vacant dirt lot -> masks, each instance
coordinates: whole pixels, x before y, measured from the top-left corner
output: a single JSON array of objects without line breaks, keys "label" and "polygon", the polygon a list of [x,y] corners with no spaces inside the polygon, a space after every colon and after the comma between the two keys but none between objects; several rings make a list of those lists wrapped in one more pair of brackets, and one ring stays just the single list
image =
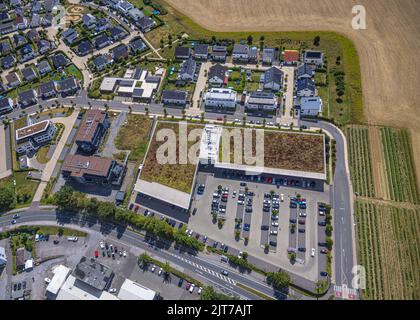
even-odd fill
[{"label": "vacant dirt lot", "polygon": [[[202,26],[215,31],[292,31],[325,30],[341,32],[354,41],[360,56],[365,108],[365,112],[370,123],[404,127],[409,128],[412,134],[418,181],[420,182],[420,115],[416,110],[420,105],[420,96],[418,92],[420,61],[417,57],[420,47],[420,25],[417,20],[420,15],[420,0],[311,0],[261,0],[257,2],[252,0],[167,0],[167,2]],[[367,12],[367,30],[353,30],[351,26],[352,14],[352,6],[358,4],[364,5]]]}]

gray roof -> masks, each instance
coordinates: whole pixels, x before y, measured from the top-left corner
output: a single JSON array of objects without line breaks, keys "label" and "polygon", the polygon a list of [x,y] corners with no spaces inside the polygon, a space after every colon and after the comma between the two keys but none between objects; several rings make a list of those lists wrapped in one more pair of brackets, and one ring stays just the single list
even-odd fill
[{"label": "gray roof", "polygon": [[218,63],[219,64],[213,65],[215,66],[210,67],[208,75],[209,80],[210,79],[214,77],[218,77],[219,78],[223,81],[225,79],[226,67],[225,67]]},{"label": "gray roof", "polygon": [[313,91],[311,92],[315,92],[315,82],[311,79],[303,78],[305,79],[299,79],[297,82],[297,91],[299,91],[307,89]]},{"label": "gray roof", "polygon": [[186,91],[176,90],[163,90],[162,93],[162,99],[181,100],[186,100],[187,98],[188,93]]},{"label": "gray roof", "polygon": [[180,57],[189,56],[191,55],[191,48],[185,47],[180,46],[175,48],[175,57],[182,56]]},{"label": "gray roof", "polygon": [[126,31],[120,27],[116,26],[114,27],[113,27],[109,30],[111,35],[114,39],[114,37],[119,37],[126,34]]},{"label": "gray roof", "polygon": [[276,49],[274,48],[264,48],[263,51],[263,59],[270,58],[273,60],[276,58]]},{"label": "gray roof", "polygon": [[298,78],[304,76],[304,75],[308,75],[312,77],[314,74],[314,72],[310,65],[306,64],[301,64],[297,69],[297,76]]},{"label": "gray roof", "polygon": [[64,91],[76,89],[78,86],[78,85],[74,77],[70,77],[64,80],[60,81],[59,85],[60,87],[60,91]]},{"label": "gray roof", "polygon": [[54,81],[50,81],[45,83],[44,83],[40,85],[39,90],[39,92],[41,95],[49,93],[53,91],[56,91],[55,83]]},{"label": "gray roof", "polygon": [[194,50],[195,54],[206,55],[208,54],[208,47],[210,47],[206,44],[196,44]]},{"label": "gray roof", "polygon": [[266,71],[264,75],[264,83],[268,83],[273,82],[279,84],[283,83],[282,82],[283,74],[284,73],[275,67],[272,67],[267,70]]},{"label": "gray roof", "polygon": [[309,50],[305,52],[305,58],[312,59],[318,59],[322,58],[322,52],[318,51],[315,51]]},{"label": "gray roof", "polygon": [[143,42],[141,38],[136,38],[138,39],[133,39],[129,44],[130,48],[134,51],[141,50],[141,51],[146,49],[147,47],[145,43]]},{"label": "gray roof", "polygon": [[95,45],[100,46],[104,43],[108,43],[110,40],[110,39],[106,34],[102,34],[100,35],[95,38],[94,39]]},{"label": "gray roof", "polygon": [[48,61],[47,60],[43,60],[37,64],[37,66],[38,70],[49,69],[51,69],[51,67]]},{"label": "gray roof", "polygon": [[189,58],[181,65],[180,74],[187,74],[191,76],[193,76],[195,72],[196,64],[195,60],[191,58]]},{"label": "gray roof", "polygon": [[0,101],[0,109],[2,109],[6,107],[10,107],[10,102],[9,98],[5,97],[3,98],[1,98]]},{"label": "gray roof", "polygon": [[126,45],[124,44],[122,44],[112,49],[112,54],[114,59],[118,59],[122,57],[123,57],[128,54],[128,49]]},{"label": "gray roof", "polygon": [[36,99],[36,93],[34,89],[30,89],[19,93],[18,98],[19,101],[27,101],[32,99]]},{"label": "gray roof", "polygon": [[60,67],[64,67],[68,65],[71,62],[61,53],[60,53],[51,57],[53,63],[56,68]]},{"label": "gray roof", "polygon": [[216,52],[227,52],[227,48],[226,46],[222,46],[214,45],[212,48],[213,53]]},{"label": "gray roof", "polygon": [[34,76],[36,77],[37,76],[35,72],[31,66],[30,66],[28,67],[27,67],[21,70],[21,72],[24,78],[27,79]]},{"label": "gray roof", "polygon": [[152,18],[145,16],[144,16],[137,21],[137,25],[141,28],[146,28],[150,27],[154,24],[154,20]]},{"label": "gray roof", "polygon": [[86,284],[98,290],[104,290],[109,284],[112,280],[113,276],[113,270],[97,262],[93,259],[88,260],[87,258],[83,257],[79,263],[74,271],[74,275],[77,279]]},{"label": "gray roof", "polygon": [[260,91],[255,91],[250,94],[250,98],[270,99],[272,99],[274,98],[274,94],[270,92]]},{"label": "gray roof", "polygon": [[249,46],[248,45],[236,44],[235,44],[233,49],[233,53],[236,54],[247,54],[249,50]]},{"label": "gray roof", "polygon": [[92,50],[92,44],[88,41],[83,41],[79,44],[78,48],[78,52],[82,54],[85,53],[86,53]]}]

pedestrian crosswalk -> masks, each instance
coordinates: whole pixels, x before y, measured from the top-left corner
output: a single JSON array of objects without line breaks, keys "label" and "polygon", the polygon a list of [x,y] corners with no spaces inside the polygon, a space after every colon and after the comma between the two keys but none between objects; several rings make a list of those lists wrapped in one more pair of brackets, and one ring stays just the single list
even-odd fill
[{"label": "pedestrian crosswalk", "polygon": [[335,285],[334,288],[335,297],[347,300],[355,300],[357,297],[357,292],[355,289],[349,288],[344,284],[345,285],[341,286]]},{"label": "pedestrian crosswalk", "polygon": [[224,275],[220,274],[220,273],[205,267],[190,260],[178,255],[170,253],[170,254],[178,259],[187,263],[198,269],[203,271],[216,277],[230,284],[235,285],[236,285],[236,281]]}]

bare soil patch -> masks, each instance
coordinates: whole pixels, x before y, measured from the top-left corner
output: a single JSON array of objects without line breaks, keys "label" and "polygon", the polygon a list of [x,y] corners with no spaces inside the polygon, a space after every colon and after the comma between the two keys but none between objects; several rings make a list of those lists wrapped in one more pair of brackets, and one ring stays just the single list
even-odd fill
[{"label": "bare soil patch", "polygon": [[374,126],[369,126],[368,130],[371,150],[373,178],[374,185],[377,198],[388,200],[390,199],[387,190],[388,190],[387,185],[385,178],[384,164],[383,162],[381,142],[380,140],[378,128]]}]

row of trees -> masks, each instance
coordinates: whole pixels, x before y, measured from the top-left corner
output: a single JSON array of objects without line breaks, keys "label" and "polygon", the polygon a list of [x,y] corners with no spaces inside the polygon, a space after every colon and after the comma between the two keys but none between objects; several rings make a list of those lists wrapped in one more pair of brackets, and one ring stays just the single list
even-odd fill
[{"label": "row of trees", "polygon": [[204,244],[192,237],[188,237],[185,232],[185,227],[180,229],[176,229],[171,226],[165,221],[150,217],[137,214],[125,208],[116,207],[114,203],[100,201],[95,198],[87,198],[85,194],[75,191],[69,186],[63,186],[58,192],[54,194],[52,202],[57,205],[59,210],[65,211],[76,212],[106,220],[115,220],[121,223],[128,224],[135,228],[147,231],[165,239],[173,241],[180,245],[191,248],[198,251],[204,250]]},{"label": "row of trees", "polygon": [[0,189],[0,212],[5,212],[10,210],[14,208],[15,206],[15,193],[12,188],[11,188],[7,186],[1,186]]}]

